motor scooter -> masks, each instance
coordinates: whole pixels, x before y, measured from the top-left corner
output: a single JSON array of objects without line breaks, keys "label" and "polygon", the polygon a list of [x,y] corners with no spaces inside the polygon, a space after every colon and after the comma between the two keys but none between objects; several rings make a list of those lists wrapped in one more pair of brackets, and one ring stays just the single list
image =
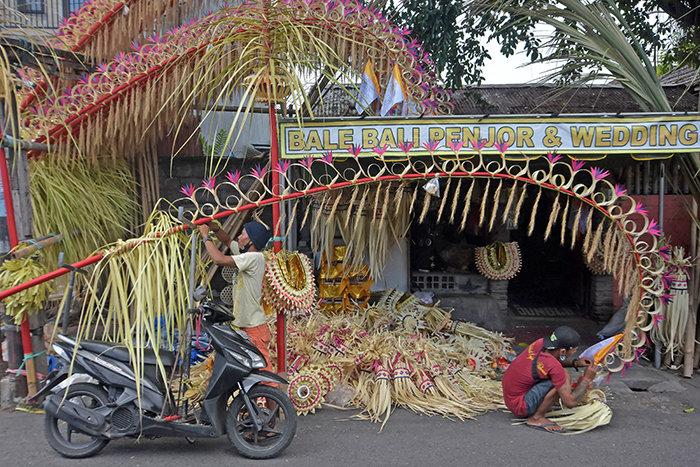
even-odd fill
[{"label": "motor scooter", "polygon": [[[261,459],[274,457],[288,447],[295,435],[297,422],[295,408],[286,394],[274,387],[260,383],[288,383],[284,378],[263,369],[268,364],[245,332],[234,330],[226,323],[234,318],[223,303],[204,297],[201,286],[194,294],[199,306],[189,311],[193,319],[201,320],[202,329],[208,333],[215,352],[212,374],[203,400],[185,410],[177,405],[165,377],[176,364],[177,355],[170,350],[136,349],[142,353],[143,371],[141,377],[137,378],[126,346],[100,341],[78,340],[60,334],[52,345],[57,357],[57,367],[48,375],[45,387],[31,398],[35,401],[45,396],[45,436],[50,446],[61,455],[70,458],[82,458],[95,455],[113,439],[128,437],[180,437],[190,439],[199,437],[214,438],[226,434],[237,452],[248,458]],[[77,374],[89,382],[70,382],[76,378]]]}]

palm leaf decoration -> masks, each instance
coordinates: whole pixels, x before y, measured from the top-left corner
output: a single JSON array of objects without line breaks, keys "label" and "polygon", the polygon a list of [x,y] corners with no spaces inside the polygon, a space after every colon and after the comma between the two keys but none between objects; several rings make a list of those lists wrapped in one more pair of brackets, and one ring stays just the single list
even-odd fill
[{"label": "palm leaf decoration", "polygon": [[351,92],[358,79],[367,61],[372,59],[384,90],[395,64],[401,69],[409,97],[418,113],[441,114],[452,112],[449,95],[439,88],[431,60],[416,41],[409,38],[408,31],[396,29],[380,15],[351,0],[342,2],[291,0],[275,0],[249,3],[227,8],[161,35],[152,35],[147,43],[134,45],[131,53],[120,53],[111,61],[98,66],[95,72],[82,78],[77,85],[49,98],[37,97],[32,107],[21,109],[26,132],[33,140],[51,145],[56,152],[74,157],[103,153],[130,156],[130,165],[166,132],[189,117],[193,108],[211,112],[217,103],[240,95],[245,103],[238,118],[245,119],[257,99],[267,103],[284,101],[294,108],[299,119],[303,108],[314,116],[307,97],[316,78],[325,77]]}]

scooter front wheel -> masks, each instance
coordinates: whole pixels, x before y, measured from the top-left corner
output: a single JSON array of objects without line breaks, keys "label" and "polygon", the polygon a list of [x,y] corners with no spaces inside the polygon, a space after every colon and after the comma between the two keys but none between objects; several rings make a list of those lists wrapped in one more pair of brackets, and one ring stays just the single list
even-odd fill
[{"label": "scooter front wheel", "polygon": [[[84,433],[76,429],[68,423],[47,413],[45,417],[45,436],[50,446],[61,455],[68,458],[83,458],[92,456],[104,448],[108,444],[109,439],[95,437]],[[99,386],[87,383],[76,383],[69,386],[66,395],[65,390],[60,393],[62,397],[65,393],[65,399],[89,409],[94,409],[104,406],[108,403],[108,396],[105,390]]]},{"label": "scooter front wheel", "polygon": [[296,411],[291,401],[281,390],[265,385],[257,385],[250,390],[247,395],[258,418],[261,426],[258,430],[241,393],[238,395],[229,406],[226,422],[227,433],[230,441],[237,452],[245,457],[256,459],[265,459],[275,457],[291,443],[296,431]]}]

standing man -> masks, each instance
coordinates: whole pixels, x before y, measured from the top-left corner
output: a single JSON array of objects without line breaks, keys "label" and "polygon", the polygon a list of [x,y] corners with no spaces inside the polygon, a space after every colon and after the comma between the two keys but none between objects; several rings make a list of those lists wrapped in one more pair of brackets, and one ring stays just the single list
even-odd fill
[{"label": "standing man", "polygon": [[[264,309],[261,303],[263,278],[265,273],[265,258],[262,252],[271,237],[269,230],[260,222],[249,222],[245,224],[235,244],[229,236],[219,225],[210,222],[199,226],[199,230],[204,245],[214,264],[221,267],[228,266],[237,268],[238,272],[234,277],[233,284],[233,312],[235,316],[235,324],[250,336],[254,344],[264,356],[267,362],[265,370],[272,371],[269,358],[270,333],[266,321]],[[213,232],[218,240],[231,249],[232,256],[224,255],[213,243],[209,232]]]},{"label": "standing man", "polygon": [[[596,366],[590,358],[570,359],[575,353],[580,341],[580,335],[571,327],[563,326],[556,329],[550,336],[539,339],[532,344],[514,360],[503,375],[502,385],[505,404],[511,412],[520,417],[527,417],[526,425],[552,432],[559,432],[564,429],[544,416],[559,399],[569,409],[577,405],[596,376]],[[586,368],[576,387],[572,389],[571,376],[563,367]]]}]

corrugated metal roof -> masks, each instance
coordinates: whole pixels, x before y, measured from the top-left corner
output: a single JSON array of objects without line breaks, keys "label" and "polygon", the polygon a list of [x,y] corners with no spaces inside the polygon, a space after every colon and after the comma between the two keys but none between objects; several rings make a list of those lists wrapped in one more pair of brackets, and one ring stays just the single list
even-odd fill
[{"label": "corrugated metal roof", "polygon": [[[635,113],[644,111],[623,87],[618,85],[593,86],[568,89],[551,85],[485,85],[478,87],[471,87],[453,92],[453,100],[455,104],[454,115],[473,115],[496,114],[500,115],[596,113]],[[698,108],[698,92],[683,85],[663,87],[674,112],[696,112]]]}]

